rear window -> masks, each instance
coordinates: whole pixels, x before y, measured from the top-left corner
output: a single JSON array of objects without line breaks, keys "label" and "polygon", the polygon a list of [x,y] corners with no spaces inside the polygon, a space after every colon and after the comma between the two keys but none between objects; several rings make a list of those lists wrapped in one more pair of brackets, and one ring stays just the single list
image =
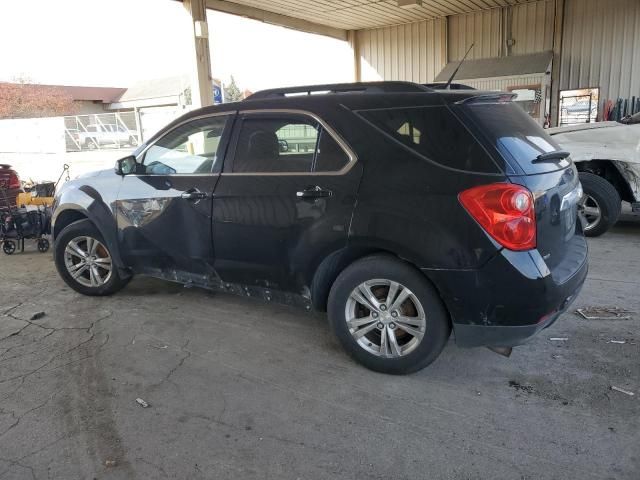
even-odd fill
[{"label": "rear window", "polygon": [[511,101],[504,103],[484,103],[470,104],[464,109],[468,112],[488,141],[498,152],[502,157],[514,166],[518,166],[527,174],[534,174],[547,172],[565,168],[570,165],[569,159],[532,163],[541,154],[561,150],[557,143],[519,106]]},{"label": "rear window", "polygon": [[479,143],[456,117],[446,107],[440,106],[433,107],[419,107],[384,109],[361,111],[357,112],[381,130],[418,154],[438,164],[454,169],[478,173],[500,173],[499,169]]}]

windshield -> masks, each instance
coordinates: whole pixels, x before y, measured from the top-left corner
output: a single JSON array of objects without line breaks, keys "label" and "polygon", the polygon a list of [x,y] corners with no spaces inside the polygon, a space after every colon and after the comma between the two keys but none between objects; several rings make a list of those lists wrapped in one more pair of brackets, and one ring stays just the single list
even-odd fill
[{"label": "windshield", "polygon": [[519,106],[511,101],[501,103],[470,103],[467,109],[473,119],[491,145],[497,150],[501,157],[507,160],[515,167],[519,167],[527,174],[543,173],[565,168],[571,164],[570,159],[558,159],[541,162],[534,162],[540,154],[561,150],[558,144]]}]

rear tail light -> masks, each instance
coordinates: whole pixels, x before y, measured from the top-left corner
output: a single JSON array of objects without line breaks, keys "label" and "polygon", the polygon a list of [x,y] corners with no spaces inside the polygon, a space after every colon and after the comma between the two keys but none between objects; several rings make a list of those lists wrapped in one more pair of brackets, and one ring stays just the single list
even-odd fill
[{"label": "rear tail light", "polygon": [[459,201],[469,213],[483,228],[490,236],[503,246],[511,250],[518,251],[529,250],[536,247],[536,227],[533,196],[529,190],[519,185],[499,183],[474,187],[459,194]]},{"label": "rear tail light", "polygon": [[11,172],[10,175],[9,180],[9,184],[8,188],[13,189],[17,189],[21,187],[21,183],[19,178],[17,174],[15,172]]}]

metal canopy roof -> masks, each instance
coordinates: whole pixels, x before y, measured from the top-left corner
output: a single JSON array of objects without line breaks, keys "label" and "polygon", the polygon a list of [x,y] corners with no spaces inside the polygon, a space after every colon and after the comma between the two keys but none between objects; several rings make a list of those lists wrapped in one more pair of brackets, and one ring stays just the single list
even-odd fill
[{"label": "metal canopy roof", "polygon": [[[337,37],[345,37],[345,30],[355,30],[416,22],[422,20],[531,2],[535,0],[422,0],[421,5],[414,5],[410,7],[398,7],[398,0],[206,0],[207,8],[245,16],[267,22]],[[296,21],[304,22],[296,26]]]}]

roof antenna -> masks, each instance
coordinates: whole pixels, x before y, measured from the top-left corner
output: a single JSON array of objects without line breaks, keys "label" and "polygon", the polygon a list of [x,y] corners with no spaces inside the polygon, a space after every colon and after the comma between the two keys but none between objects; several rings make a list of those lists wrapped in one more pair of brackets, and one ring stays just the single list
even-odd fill
[{"label": "roof antenna", "polygon": [[447,83],[444,89],[450,89],[451,84],[458,72],[463,63],[472,49],[476,43],[472,43],[470,46],[462,59],[455,70],[452,74]]}]

